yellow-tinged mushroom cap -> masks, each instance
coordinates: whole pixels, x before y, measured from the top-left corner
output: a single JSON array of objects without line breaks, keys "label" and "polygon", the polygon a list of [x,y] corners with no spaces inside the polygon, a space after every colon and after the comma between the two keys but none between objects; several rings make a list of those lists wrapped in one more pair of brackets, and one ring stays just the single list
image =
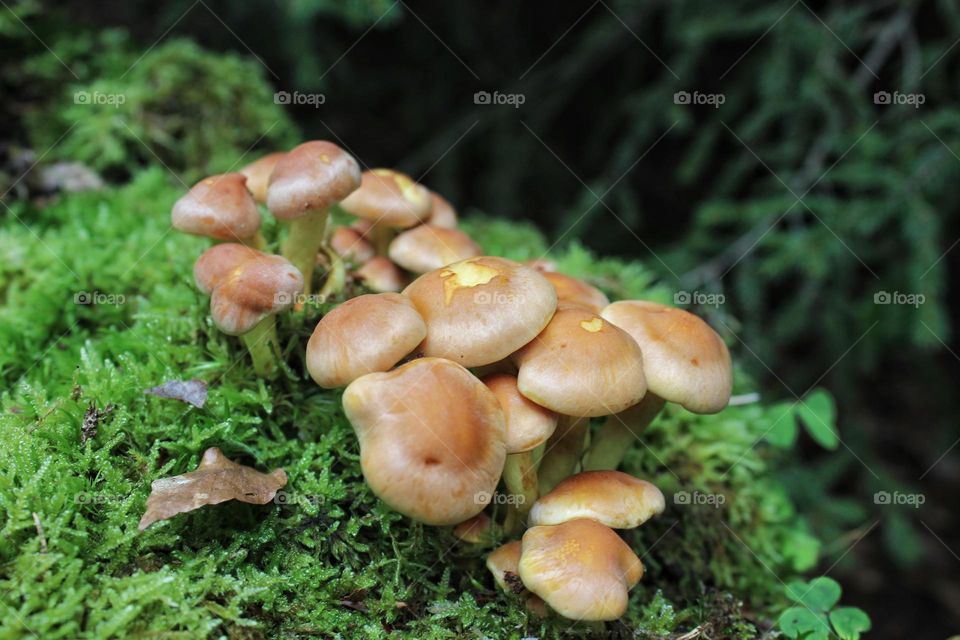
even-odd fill
[{"label": "yellow-tinged mushroom cap", "polygon": [[246,177],[239,173],[228,173],[206,177],[196,184],[174,204],[171,214],[171,218],[173,227],[186,233],[227,241],[243,241],[252,238],[259,230],[261,223],[260,213],[253,198],[247,190]]},{"label": "yellow-tinged mushroom cap", "polygon": [[643,576],[642,562],[624,541],[611,529],[592,520],[580,519],[553,526],[534,526],[523,535],[519,571],[523,584],[562,616],[573,620],[596,621],[617,619],[625,613],[628,603],[628,592]]},{"label": "yellow-tinged mushroom cap", "polygon": [[665,506],[664,496],[653,484],[618,471],[587,471],[569,477],[560,482],[550,493],[539,498],[532,508],[529,518],[530,525],[555,525],[572,520],[584,518],[594,520],[612,528],[634,528],[663,511]]},{"label": "yellow-tinged mushroom cap", "polygon": [[246,187],[256,202],[266,205],[267,199],[267,193],[270,177],[276,164],[285,152],[275,152],[266,155],[243,167],[240,171],[247,178]]},{"label": "yellow-tinged mushroom cap", "polygon": [[348,153],[335,144],[327,141],[310,141],[301,144],[285,154],[278,160],[272,171],[267,191],[267,206],[276,218],[283,220],[292,220],[315,210],[325,209],[342,200],[357,189],[360,184],[360,170],[357,161]]},{"label": "yellow-tinged mushroom cap", "polygon": [[516,593],[520,593],[524,590],[524,586],[520,579],[519,572],[519,564],[521,556],[521,542],[517,540],[503,544],[488,555],[486,561],[486,565],[498,586],[505,591]]},{"label": "yellow-tinged mushroom cap", "polygon": [[554,271],[542,271],[543,275],[557,290],[558,301],[581,305],[595,313],[599,313],[605,307],[610,304],[609,300],[603,292],[582,280]]},{"label": "yellow-tinged mushroom cap", "polygon": [[387,371],[413,351],[427,334],[423,321],[407,298],[397,293],[364,294],[346,301],[321,319],[308,342],[306,356],[307,368],[315,382],[322,387],[329,388],[344,386],[361,376],[369,373]]},{"label": "yellow-tinged mushroom cap", "polygon": [[421,347],[425,355],[447,358],[467,367],[481,366],[503,359],[530,341],[547,325],[556,308],[556,294],[550,283],[534,270],[507,259],[483,256],[469,259],[423,274],[407,287],[403,293],[409,296],[427,324],[427,337]]},{"label": "yellow-tinged mushroom cap", "polygon": [[547,441],[557,427],[558,416],[555,412],[535,404],[520,393],[517,387],[517,380],[515,376],[503,373],[491,375],[481,379],[498,399],[505,414],[507,438],[507,452],[510,454],[530,451]]},{"label": "yellow-tinged mushroom cap", "polygon": [[406,228],[419,224],[429,218],[432,204],[429,190],[413,180],[405,174],[389,169],[373,169],[362,173],[360,187],[340,203],[341,208],[353,215],[387,227]]},{"label": "yellow-tinged mushroom cap", "polygon": [[400,233],[390,244],[388,254],[396,264],[413,273],[420,274],[460,261],[481,255],[482,248],[460,229],[448,229],[425,224]]},{"label": "yellow-tinged mushroom cap", "polygon": [[637,403],[646,393],[642,354],[636,343],[627,333],[583,307],[561,303],[549,324],[538,336],[513,357],[519,368],[518,386],[521,393],[533,402],[564,415],[580,417],[592,417],[617,413]]},{"label": "yellow-tinged mushroom cap", "polygon": [[644,369],[650,391],[667,401],[676,403],[695,413],[715,413],[727,406],[732,388],[732,370],[729,352],[719,335],[702,319],[684,310],[651,302],[630,300],[612,303],[603,310],[602,316],[628,333],[641,347],[644,357]]},{"label": "yellow-tinged mushroom cap", "polygon": [[361,452],[361,469],[371,490],[393,509],[423,523],[434,525],[452,525],[468,519],[483,510],[496,488],[506,457],[504,414],[491,391],[460,365],[440,358],[420,358],[386,373],[375,373],[360,377],[349,385],[343,395],[344,410],[359,439]]},{"label": "yellow-tinged mushroom cap", "polygon": [[494,524],[491,518],[485,512],[481,512],[467,520],[457,524],[453,529],[452,533],[457,538],[465,542],[476,544],[482,543],[488,541],[493,533],[494,528]]}]

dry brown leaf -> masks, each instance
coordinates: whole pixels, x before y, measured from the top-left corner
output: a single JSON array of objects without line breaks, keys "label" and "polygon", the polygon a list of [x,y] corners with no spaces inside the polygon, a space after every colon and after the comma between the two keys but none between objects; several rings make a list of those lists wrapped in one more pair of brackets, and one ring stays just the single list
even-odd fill
[{"label": "dry brown leaf", "polygon": [[283,469],[279,468],[267,475],[249,467],[234,462],[225,457],[218,448],[213,447],[206,450],[196,471],[181,475],[155,480],[151,485],[151,493],[147,500],[146,511],[138,525],[141,531],[158,521],[168,519],[178,514],[194,510],[206,505],[212,505],[231,500],[237,500],[252,504],[265,504],[271,501],[279,490],[287,484],[287,477]]}]

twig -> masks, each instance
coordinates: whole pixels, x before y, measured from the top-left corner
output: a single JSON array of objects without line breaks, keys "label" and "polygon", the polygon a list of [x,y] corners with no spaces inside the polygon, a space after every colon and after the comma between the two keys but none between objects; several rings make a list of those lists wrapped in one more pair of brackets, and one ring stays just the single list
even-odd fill
[{"label": "twig", "polygon": [[32,512],[32,515],[37,533],[39,538],[40,546],[40,551],[43,555],[47,553],[47,542],[44,533],[43,527],[37,512]]}]

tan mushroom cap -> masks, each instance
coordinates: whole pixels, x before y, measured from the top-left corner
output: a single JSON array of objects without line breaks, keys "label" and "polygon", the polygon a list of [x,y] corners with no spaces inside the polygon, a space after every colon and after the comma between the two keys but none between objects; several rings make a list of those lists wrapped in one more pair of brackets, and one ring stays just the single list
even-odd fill
[{"label": "tan mushroom cap", "polygon": [[226,173],[205,178],[192,187],[189,191],[174,204],[171,214],[172,227],[187,233],[220,240],[241,241],[252,238],[259,230],[261,223],[260,213],[254,200],[246,188],[246,177],[239,173]]},{"label": "tan mushroom cap", "polygon": [[523,535],[519,571],[523,584],[562,616],[573,620],[596,621],[617,619],[625,613],[628,605],[628,592],[643,576],[642,562],[624,541],[610,528],[591,520],[580,519],[553,526],[534,526]]},{"label": "tan mushroom cap", "polygon": [[343,395],[343,408],[359,439],[361,468],[371,490],[393,509],[420,522],[433,525],[453,525],[468,519],[483,510],[496,488],[506,459],[505,428],[503,413],[494,395],[474,376],[458,364],[439,358],[420,358],[389,372],[368,374],[350,383]]},{"label": "tan mushroom cap", "polygon": [[463,260],[482,255],[482,248],[460,229],[448,229],[425,224],[400,233],[390,244],[388,254],[391,260],[403,268],[416,274],[420,274]]},{"label": "tan mushroom cap", "polygon": [[360,168],[353,156],[329,141],[310,141],[301,144],[285,154],[277,161],[270,178],[267,193],[267,206],[276,218],[283,220],[291,220],[302,216],[313,210],[324,209],[342,200],[360,186]]},{"label": "tan mushroom cap", "polygon": [[211,314],[215,323],[227,335],[241,335],[246,333],[267,316],[285,310],[293,305],[303,286],[303,278],[299,271],[285,258],[242,247],[242,251],[238,249],[239,245],[217,245],[206,252],[195,262],[194,273],[198,287],[203,291],[211,293]]},{"label": "tan mushroom cap", "polygon": [[553,285],[557,292],[558,301],[581,305],[595,313],[600,313],[603,308],[611,303],[602,291],[583,281],[559,272],[546,270],[541,273]]},{"label": "tan mushroom cap", "polygon": [[506,422],[507,450],[508,454],[527,452],[546,442],[556,429],[559,417],[555,412],[535,404],[520,393],[517,387],[517,377],[507,374],[495,374],[481,379],[494,394],[503,409]]},{"label": "tan mushroom cap", "polygon": [[475,544],[485,542],[490,538],[493,530],[493,521],[484,511],[467,520],[456,525],[452,532],[455,537],[466,542]]},{"label": "tan mushroom cap", "polygon": [[275,152],[266,155],[243,167],[240,171],[247,179],[246,187],[256,202],[266,205],[267,199],[267,193],[269,181],[274,168],[280,158],[284,156],[285,152]]},{"label": "tan mushroom cap", "polygon": [[556,262],[548,258],[537,258],[524,261],[524,264],[542,273],[547,272],[555,272],[557,268]]},{"label": "tan mushroom cap", "polygon": [[532,508],[529,518],[530,526],[561,524],[571,520],[584,518],[593,520],[612,528],[625,529],[637,527],[655,515],[662,513],[665,507],[665,500],[661,491],[651,483],[618,471],[587,471],[569,477],[560,482],[550,493],[539,498]]},{"label": "tan mushroom cap", "polygon": [[636,343],[627,333],[583,307],[561,303],[549,324],[537,337],[513,357],[518,366],[518,386],[522,394],[534,402],[564,415],[580,417],[593,417],[617,413],[637,403],[646,393],[642,353]]},{"label": "tan mushroom cap", "polygon": [[307,345],[306,358],[307,369],[315,382],[323,388],[341,387],[366,374],[387,371],[412,352],[426,335],[426,328],[423,321],[407,298],[397,293],[364,294],[348,300],[323,317],[317,325]]},{"label": "tan mushroom cap", "polygon": [[521,556],[521,542],[517,540],[504,544],[487,555],[486,565],[498,586],[505,591],[515,593],[521,593],[525,588],[519,577],[519,564]]},{"label": "tan mushroom cap", "polygon": [[406,284],[406,277],[400,268],[387,258],[382,256],[375,256],[362,264],[355,272],[356,276],[370,289],[376,292],[400,292]]},{"label": "tan mushroom cap", "polygon": [[458,262],[422,275],[404,290],[426,322],[428,334],[421,348],[425,355],[447,358],[467,367],[481,366],[503,359],[533,339],[549,322],[557,305],[555,292],[550,283],[534,270],[504,258],[482,256]]},{"label": "tan mushroom cap", "polygon": [[427,223],[433,226],[450,229],[455,229],[458,225],[458,215],[454,207],[446,199],[435,192],[431,191],[432,207],[430,216]]},{"label": "tan mushroom cap", "polygon": [[603,310],[602,316],[631,335],[640,346],[644,355],[644,367],[650,391],[667,401],[677,403],[693,413],[716,413],[726,406],[731,395],[733,381],[731,360],[728,349],[718,334],[703,320],[687,311],[652,302],[631,300],[612,303]]},{"label": "tan mushroom cap", "polygon": [[340,226],[335,229],[331,236],[330,245],[331,249],[342,258],[356,262],[364,262],[370,259],[375,255],[375,251],[373,247],[363,236],[359,231],[350,227]]},{"label": "tan mushroom cap", "polygon": [[419,224],[429,218],[432,204],[429,190],[413,180],[405,174],[389,169],[373,169],[362,173],[360,187],[340,203],[341,208],[353,215],[387,227],[406,228]]}]

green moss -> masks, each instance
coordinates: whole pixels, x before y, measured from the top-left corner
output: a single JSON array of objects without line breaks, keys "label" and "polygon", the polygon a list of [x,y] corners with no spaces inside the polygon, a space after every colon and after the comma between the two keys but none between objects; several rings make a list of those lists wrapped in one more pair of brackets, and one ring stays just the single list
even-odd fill
[{"label": "green moss", "polygon": [[[45,638],[133,636],[372,637],[456,638],[471,635],[501,638],[610,634],[658,638],[707,624],[717,637],[751,637],[755,621],[773,620],[787,605],[780,585],[811,565],[817,547],[773,473],[778,452],[756,443],[776,415],[759,404],[733,409],[711,418],[671,410],[650,428],[644,444],[628,454],[627,466],[660,485],[665,493],[701,491],[727,496],[721,508],[669,504],[666,515],[626,535],[648,568],[623,621],[604,626],[529,618],[516,598],[497,592],[483,566],[483,551],[458,544],[447,530],[417,525],[380,505],[361,480],[356,442],[339,406],[339,393],[320,390],[301,375],[303,343],[323,308],[309,308],[304,326],[281,319],[289,372],[268,388],[254,377],[242,344],[217,332],[207,318],[207,301],[192,285],[191,267],[206,242],[169,232],[168,210],[182,190],[162,169],[152,169],[119,190],[70,196],[42,210],[19,204],[13,211],[27,226],[10,219],[0,233],[0,374],[3,378],[0,461],[0,597],[4,609],[0,637],[17,637],[29,630]],[[261,507],[229,503],[197,511],[137,532],[151,480],[193,469],[208,446],[219,446],[230,457],[263,470],[284,467],[290,478],[283,503]],[[595,259],[577,245],[551,254],[564,269],[592,280],[614,295],[660,295],[647,271],[637,264]],[[547,244],[532,228],[481,218],[468,225],[488,250],[524,259],[543,255]],[[143,390],[169,379],[200,377],[210,384],[209,400],[203,410],[143,394]],[[82,417],[90,404],[112,407],[90,439],[81,443]],[[76,295],[85,292],[98,304],[76,304]]]}]

